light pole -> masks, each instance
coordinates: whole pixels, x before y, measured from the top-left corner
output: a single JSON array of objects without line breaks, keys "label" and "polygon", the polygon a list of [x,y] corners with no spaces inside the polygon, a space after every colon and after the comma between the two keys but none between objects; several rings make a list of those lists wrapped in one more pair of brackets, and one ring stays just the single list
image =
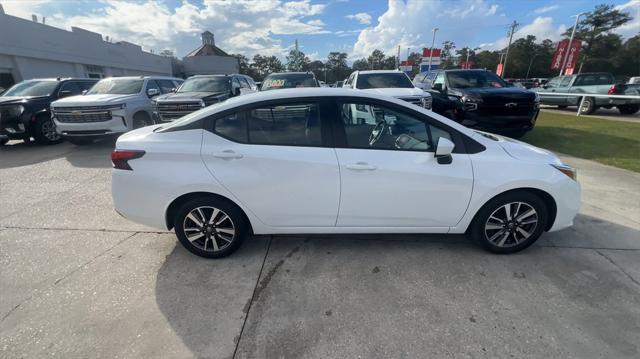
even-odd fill
[{"label": "light pole", "polygon": [[431,70],[432,63],[433,49],[435,41],[436,32],[440,29],[434,27],[433,31],[433,35],[432,42],[430,50],[429,62],[428,69],[430,72]]},{"label": "light pole", "polygon": [[526,75],[525,79],[528,79],[530,70],[533,62],[534,60],[538,55],[537,53],[535,54],[534,55],[530,61]]},{"label": "light pole", "polygon": [[559,76],[562,76],[565,69],[566,64],[568,57],[569,51],[572,45],[572,43],[574,36],[578,23],[580,16],[584,15],[586,13],[580,13],[574,16],[576,16],[576,21],[571,33],[569,43],[564,55],[564,59],[562,63],[562,67],[560,69]]}]

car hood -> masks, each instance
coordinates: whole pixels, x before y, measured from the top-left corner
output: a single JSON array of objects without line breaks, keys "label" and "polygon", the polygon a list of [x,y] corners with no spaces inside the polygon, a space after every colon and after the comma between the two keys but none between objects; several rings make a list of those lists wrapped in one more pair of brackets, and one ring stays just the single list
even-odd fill
[{"label": "car hood", "polygon": [[518,160],[529,162],[556,164],[562,164],[562,161],[552,152],[545,149],[539,148],[523,142],[507,137],[494,134],[490,134],[480,131],[475,131],[484,134],[491,138],[495,138],[502,149],[510,156]]},{"label": "car hood", "polygon": [[536,95],[532,92],[525,89],[512,87],[505,88],[478,88],[452,89],[457,95],[462,96],[466,94],[471,94],[482,98],[485,102],[498,101],[513,101],[517,102],[524,101],[534,101]]},{"label": "car hood", "polygon": [[218,97],[225,96],[227,92],[183,92],[179,93],[172,93],[163,95],[156,98],[157,101],[161,101],[168,100],[166,101],[191,100],[197,100],[212,97]]},{"label": "car hood", "polygon": [[424,96],[431,96],[426,92],[421,89],[413,87],[415,88],[380,88],[366,89],[360,90],[367,92],[382,95],[401,98],[401,97]]},{"label": "car hood", "polygon": [[83,95],[73,96],[58,100],[52,103],[52,106],[58,106],[62,107],[67,106],[85,106],[104,105],[124,103],[136,98],[139,94],[127,95],[96,94],[94,95]]},{"label": "car hood", "polygon": [[29,102],[42,101],[46,101],[50,98],[47,96],[28,97],[12,96],[0,96],[0,105],[23,104]]}]

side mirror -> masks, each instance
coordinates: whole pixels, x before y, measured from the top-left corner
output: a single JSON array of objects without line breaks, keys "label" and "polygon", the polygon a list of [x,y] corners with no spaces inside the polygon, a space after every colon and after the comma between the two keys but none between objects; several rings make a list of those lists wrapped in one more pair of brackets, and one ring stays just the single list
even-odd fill
[{"label": "side mirror", "polygon": [[177,91],[177,87],[176,89],[175,87],[171,89],[170,92],[175,93]]},{"label": "side mirror", "polygon": [[441,83],[437,83],[432,85],[432,89],[437,91],[439,92],[443,92],[443,85]]},{"label": "side mirror", "polygon": [[151,97],[149,98],[156,96],[160,94],[160,91],[158,89],[152,88],[150,89],[148,89],[147,92],[148,97]]},{"label": "side mirror", "polygon": [[455,146],[453,142],[448,139],[443,137],[439,137],[437,144],[435,153],[435,157],[439,164],[450,164],[452,161],[452,157],[451,155]]},{"label": "side mirror", "polygon": [[241,93],[241,89],[239,87],[235,87],[237,88],[234,88],[233,93],[234,96],[239,96]]},{"label": "side mirror", "polygon": [[64,90],[59,92],[58,97],[61,98],[67,97],[72,95],[72,91],[68,90]]},{"label": "side mirror", "polygon": [[82,91],[82,95],[87,95],[85,94],[89,91],[85,89],[85,90]]}]

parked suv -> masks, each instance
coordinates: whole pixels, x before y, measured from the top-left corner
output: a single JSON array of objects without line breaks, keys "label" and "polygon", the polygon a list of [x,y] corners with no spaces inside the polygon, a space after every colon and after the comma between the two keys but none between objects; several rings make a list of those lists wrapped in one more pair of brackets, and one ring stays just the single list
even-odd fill
[{"label": "parked suv", "polygon": [[430,94],[419,88],[415,87],[407,75],[403,72],[396,70],[374,70],[370,71],[356,71],[351,74],[342,86],[346,88],[358,89],[372,93],[394,97],[427,109],[432,109],[432,98]]},{"label": "parked suv", "polygon": [[471,70],[438,70],[429,72],[423,81],[425,89],[433,95],[433,110],[437,113],[456,121],[468,127],[506,135],[510,137],[519,138],[534,127],[539,111],[539,98],[537,94],[520,87],[514,87],[492,72],[486,70],[475,69]]},{"label": "parked suv", "polygon": [[142,76],[138,77],[129,77],[109,78],[101,80],[82,96],[75,96],[56,101],[51,104],[52,113],[57,131],[62,137],[77,145],[90,143],[96,138],[121,134],[133,129],[152,124],[153,103],[151,99],[163,93],[169,93],[180,84],[182,80],[169,77]]},{"label": "parked suv", "polygon": [[38,144],[54,144],[61,141],[61,137],[56,133],[54,124],[51,120],[50,106],[51,102],[62,98],[80,94],[94,85],[98,81],[92,79],[59,78],[55,79],[34,79],[21,82],[6,90],[0,97],[0,145],[4,145],[10,139],[21,139],[29,142],[32,136]]},{"label": "parked suv", "polygon": [[197,75],[188,78],[175,92],[159,96],[154,99],[155,105],[155,117],[158,122],[169,122],[207,106],[224,101],[228,98],[245,94],[255,92],[257,87],[254,81],[251,77],[239,74],[232,74],[230,75]]},{"label": "parked suv", "polygon": [[260,88],[262,91],[269,90],[289,88],[321,87],[313,72],[288,72],[286,73],[274,73],[267,76],[262,83]]}]

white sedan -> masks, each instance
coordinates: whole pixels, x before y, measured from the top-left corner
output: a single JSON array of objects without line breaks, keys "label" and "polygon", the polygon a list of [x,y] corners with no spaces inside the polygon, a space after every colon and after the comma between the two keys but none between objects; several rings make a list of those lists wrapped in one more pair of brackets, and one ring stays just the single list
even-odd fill
[{"label": "white sedan", "polygon": [[234,98],[193,113],[171,124],[151,126],[132,131],[120,137],[112,154],[112,194],[116,211],[130,220],[162,229],[174,229],[179,241],[194,254],[210,258],[223,257],[235,251],[249,234],[340,233],[467,233],[491,252],[510,253],[519,251],[534,243],[544,231],[555,231],[572,225],[580,204],[580,190],[575,171],[549,152],[511,139],[471,130],[432,112],[398,99],[347,89],[310,88],[263,92]]}]

